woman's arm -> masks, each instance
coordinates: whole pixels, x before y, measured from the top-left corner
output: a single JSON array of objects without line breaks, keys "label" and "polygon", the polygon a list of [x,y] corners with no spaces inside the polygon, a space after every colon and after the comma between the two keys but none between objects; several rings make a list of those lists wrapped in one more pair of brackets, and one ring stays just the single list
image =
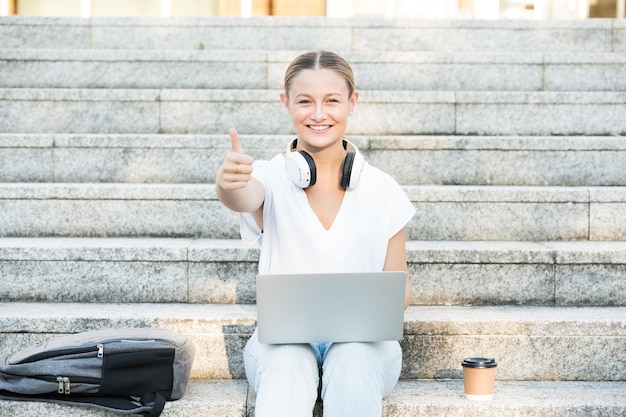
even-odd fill
[{"label": "woman's arm", "polygon": [[383,269],[387,271],[405,271],[406,275],[405,306],[405,310],[410,304],[412,299],[411,292],[411,288],[408,270],[406,255],[405,232],[405,228],[403,228],[398,232],[389,240],[385,262]]}]

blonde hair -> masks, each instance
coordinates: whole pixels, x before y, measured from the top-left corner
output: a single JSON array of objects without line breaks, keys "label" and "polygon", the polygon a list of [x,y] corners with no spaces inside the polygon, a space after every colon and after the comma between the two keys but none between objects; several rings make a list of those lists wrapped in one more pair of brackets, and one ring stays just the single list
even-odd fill
[{"label": "blonde hair", "polygon": [[285,94],[289,97],[289,92],[293,79],[300,71],[308,69],[316,70],[317,69],[330,69],[335,71],[345,79],[349,92],[350,98],[355,90],[355,82],[353,72],[351,67],[345,59],[332,52],[320,50],[321,51],[312,51],[304,53],[295,58],[288,67],[285,73],[284,84]]}]

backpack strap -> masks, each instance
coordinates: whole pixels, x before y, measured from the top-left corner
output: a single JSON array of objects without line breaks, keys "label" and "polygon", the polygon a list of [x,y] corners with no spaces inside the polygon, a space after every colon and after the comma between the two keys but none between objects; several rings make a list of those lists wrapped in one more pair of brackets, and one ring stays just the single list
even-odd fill
[{"label": "backpack strap", "polygon": [[65,397],[49,396],[42,396],[18,394],[0,390],[0,399],[5,400],[34,401],[48,402],[52,403],[83,406],[97,408],[122,414],[133,415],[141,415],[145,417],[158,417],[162,412],[165,406],[166,401],[164,397],[157,392],[149,393],[145,394],[140,397],[111,397],[89,396],[69,396]]}]

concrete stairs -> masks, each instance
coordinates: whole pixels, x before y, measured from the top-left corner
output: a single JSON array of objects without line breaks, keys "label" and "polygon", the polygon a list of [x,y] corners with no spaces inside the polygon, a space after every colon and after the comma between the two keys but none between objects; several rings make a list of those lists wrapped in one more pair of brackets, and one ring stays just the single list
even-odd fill
[{"label": "concrete stairs", "polygon": [[[254,416],[254,399],[245,381],[241,351],[255,324],[255,274],[258,251],[238,241],[238,216],[223,208],[214,194],[214,174],[229,146],[227,128],[237,126],[244,148],[256,158],[267,158],[283,150],[293,133],[278,97],[286,64],[302,50],[326,48],[342,53],[353,64],[362,96],[350,126],[350,136],[371,163],[391,173],[403,186],[418,212],[408,227],[407,247],[414,303],[406,312],[402,380],[385,401],[384,416],[626,416],[626,53],[626,23],[619,20],[551,21],[448,21],[332,20],[316,18],[104,19],[65,19],[12,17],[0,19],[0,352],[11,352],[56,335],[109,327],[161,326],[186,333],[196,341],[197,355],[187,396],[168,404],[164,416]],[[494,356],[499,363],[495,398],[486,404],[463,399],[460,361],[470,355]],[[0,416],[110,416],[105,412],[35,403],[0,402]]]}]

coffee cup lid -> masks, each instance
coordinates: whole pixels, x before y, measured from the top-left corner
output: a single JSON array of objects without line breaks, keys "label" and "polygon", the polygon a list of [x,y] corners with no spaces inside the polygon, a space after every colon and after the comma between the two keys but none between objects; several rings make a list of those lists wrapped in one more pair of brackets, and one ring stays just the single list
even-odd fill
[{"label": "coffee cup lid", "polygon": [[465,358],[462,363],[462,367],[473,368],[494,368],[498,366],[494,358],[488,358],[472,357],[470,358]]}]

